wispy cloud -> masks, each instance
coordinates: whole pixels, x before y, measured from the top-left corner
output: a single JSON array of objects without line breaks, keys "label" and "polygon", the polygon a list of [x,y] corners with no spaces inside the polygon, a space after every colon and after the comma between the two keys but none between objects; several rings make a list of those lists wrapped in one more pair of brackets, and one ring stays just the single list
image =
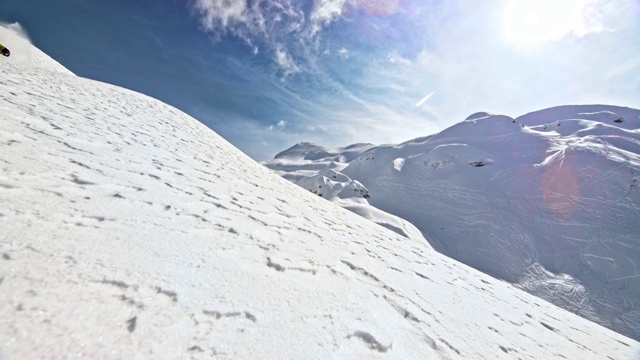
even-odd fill
[{"label": "wispy cloud", "polygon": [[314,35],[322,29],[323,27],[328,25],[335,20],[341,17],[345,8],[348,3],[348,0],[316,0],[310,18],[312,22],[311,30],[311,34]]},{"label": "wispy cloud", "polygon": [[349,58],[349,52],[346,48],[342,47],[338,52],[340,58],[344,60]]},{"label": "wispy cloud", "polygon": [[247,4],[247,0],[194,0],[193,7],[200,17],[202,24],[206,30],[211,31],[219,29],[224,29],[238,23],[246,23],[248,19],[246,13],[248,9]]},{"label": "wispy cloud", "polygon": [[268,127],[269,132],[270,131],[279,130],[284,130],[287,124],[288,123],[284,120],[280,120],[275,124],[273,124]]},{"label": "wispy cloud", "polygon": [[[281,66],[285,74],[298,73],[291,65],[295,63],[314,63],[316,53],[328,52],[329,50],[318,45],[324,31],[339,21],[353,9],[377,16],[390,15],[398,11],[402,3],[400,0],[235,0],[191,0],[191,9],[200,21],[202,29],[219,39],[226,35],[233,35],[245,41],[255,56],[264,48],[272,55],[276,65]],[[343,59],[349,56],[344,47],[336,51]]]},{"label": "wispy cloud", "polygon": [[430,98],[435,94],[435,91],[432,91],[432,92],[425,96],[417,102],[415,106],[418,107],[420,107],[422,105]]},{"label": "wispy cloud", "polygon": [[283,66],[286,72],[290,73],[292,62],[287,59],[306,53],[304,49],[298,50],[289,47],[294,46],[309,47],[316,42],[320,32],[334,22],[340,19],[347,7],[356,5],[355,0],[314,0],[311,6],[306,6],[307,1],[287,0],[192,0],[191,7],[193,11],[199,19],[203,29],[219,38],[227,34],[231,34],[245,41],[250,47],[251,51],[255,54],[259,53],[258,42],[273,51],[276,64]]},{"label": "wispy cloud", "polygon": [[408,66],[412,64],[411,60],[408,59],[404,57],[396,52],[393,52],[388,54],[388,61],[393,64],[397,64],[406,65]]},{"label": "wispy cloud", "polygon": [[274,57],[276,62],[282,70],[285,76],[291,75],[300,72],[300,68],[295,62],[292,57],[287,50],[286,47],[280,44],[277,44],[275,50]]}]

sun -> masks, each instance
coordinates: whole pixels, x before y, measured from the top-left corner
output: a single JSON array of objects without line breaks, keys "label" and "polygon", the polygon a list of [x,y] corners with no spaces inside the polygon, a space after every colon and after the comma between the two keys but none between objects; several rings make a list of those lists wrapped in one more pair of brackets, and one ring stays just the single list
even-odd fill
[{"label": "sun", "polygon": [[504,36],[510,41],[525,46],[532,46],[545,44],[562,38],[571,34],[580,36],[591,31],[592,21],[589,17],[589,10],[593,8],[594,0],[509,0],[503,12],[503,28]]}]

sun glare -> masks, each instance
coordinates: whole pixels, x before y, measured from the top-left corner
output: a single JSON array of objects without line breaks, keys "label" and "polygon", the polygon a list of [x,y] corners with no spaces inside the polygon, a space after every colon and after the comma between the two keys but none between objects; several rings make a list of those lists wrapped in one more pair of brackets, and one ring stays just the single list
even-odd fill
[{"label": "sun glare", "polygon": [[503,12],[503,27],[504,35],[508,40],[524,46],[545,44],[562,38],[570,34],[583,35],[594,30],[589,28],[590,22],[587,11],[594,0],[509,0]]}]

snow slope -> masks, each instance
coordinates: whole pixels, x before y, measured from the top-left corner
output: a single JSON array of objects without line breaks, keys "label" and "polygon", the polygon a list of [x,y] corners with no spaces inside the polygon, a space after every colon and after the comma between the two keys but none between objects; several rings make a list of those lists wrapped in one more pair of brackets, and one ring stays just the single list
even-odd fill
[{"label": "snow slope", "polygon": [[[556,107],[513,118],[480,112],[437,134],[396,145],[371,147],[348,162],[335,163],[334,158],[317,158],[313,164],[318,167],[331,161],[338,175],[360,184],[369,204],[414,224],[438,251],[495,277],[502,279],[571,311],[640,340],[640,172],[640,111],[616,106],[589,105]],[[292,165],[302,160],[293,152],[285,151],[278,156],[289,160],[284,176],[303,186],[325,176],[322,171],[302,173]],[[277,159],[264,164],[272,169],[281,170]],[[307,153],[315,152],[315,147],[307,144]]]},{"label": "snow slope", "polygon": [[378,226],[288,182],[253,161],[191,117],[152,98],[123,89],[20,62],[0,61],[0,319],[0,359],[90,358],[95,359],[131,358],[310,359],[453,359],[538,359],[542,358],[623,359],[637,358],[640,344],[432,251],[424,244]]},{"label": "snow slope", "polygon": [[2,57],[3,62],[27,64],[32,67],[37,67],[61,73],[71,74],[73,73],[31,44],[28,36],[22,27],[18,23],[10,24],[6,24],[0,23],[0,42],[10,50],[11,54],[9,58]]}]

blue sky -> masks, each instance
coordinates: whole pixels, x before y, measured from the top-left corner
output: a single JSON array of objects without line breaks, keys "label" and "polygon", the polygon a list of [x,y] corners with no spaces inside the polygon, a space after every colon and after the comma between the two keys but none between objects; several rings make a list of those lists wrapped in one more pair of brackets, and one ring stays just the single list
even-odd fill
[{"label": "blue sky", "polygon": [[1,0],[0,22],[19,22],[37,46],[78,75],[126,87],[155,97],[192,115],[256,160],[265,160],[296,143],[305,141],[340,147],[358,142],[396,143],[437,132],[480,110],[513,116],[555,105],[597,103],[640,108],[640,0],[497,0],[491,1],[449,0],[52,0]]}]

